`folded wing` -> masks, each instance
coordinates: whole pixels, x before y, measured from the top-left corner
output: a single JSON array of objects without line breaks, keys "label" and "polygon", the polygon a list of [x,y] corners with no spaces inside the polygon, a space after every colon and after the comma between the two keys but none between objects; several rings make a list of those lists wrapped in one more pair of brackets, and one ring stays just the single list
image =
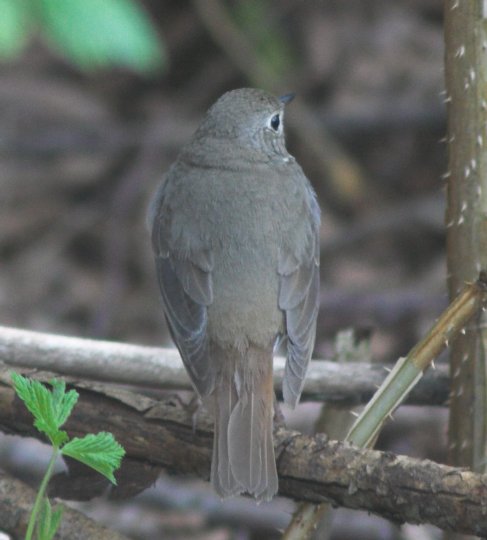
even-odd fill
[{"label": "folded wing", "polygon": [[209,396],[214,386],[214,375],[209,362],[207,328],[207,306],[212,303],[213,297],[211,273],[213,266],[213,257],[211,251],[201,246],[185,245],[183,250],[171,246],[170,238],[171,230],[171,210],[165,201],[163,190],[152,203],[148,220],[152,230],[152,243],[155,255],[157,276],[162,297],[166,318],[172,337],[178,348],[185,366],[195,388],[201,397]]},{"label": "folded wing", "polygon": [[317,317],[319,306],[319,237],[320,211],[314,194],[310,189],[306,203],[307,207],[305,214],[308,220],[305,224],[305,232],[301,240],[303,244],[299,246],[286,246],[281,250],[278,269],[280,276],[279,306],[285,313],[287,341],[287,359],[283,384],[283,395],[285,402],[294,407],[298,401],[301,394],[307,369],[314,347]]}]

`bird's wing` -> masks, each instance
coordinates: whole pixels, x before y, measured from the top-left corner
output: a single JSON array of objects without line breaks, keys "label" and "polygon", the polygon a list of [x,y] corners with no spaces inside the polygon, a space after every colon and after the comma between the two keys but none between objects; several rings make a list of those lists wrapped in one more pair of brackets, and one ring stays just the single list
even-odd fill
[{"label": "bird's wing", "polygon": [[283,247],[280,252],[278,271],[280,275],[279,306],[285,313],[285,317],[287,340],[287,359],[283,384],[283,394],[285,402],[293,406],[298,402],[303,386],[307,368],[314,348],[317,315],[319,306],[319,240],[320,210],[314,194],[310,187],[306,202],[307,208],[306,214],[308,220],[305,224],[305,233],[299,251],[294,247]]},{"label": "bird's wing", "polygon": [[152,244],[155,255],[157,276],[163,301],[164,309],[169,328],[174,341],[178,348],[185,366],[195,388],[201,397],[209,396],[214,386],[214,375],[209,362],[207,328],[207,306],[213,302],[212,280],[211,273],[213,266],[213,258],[211,250],[201,246],[191,245],[191,240],[179,249],[170,243],[171,235],[172,211],[166,200],[164,186],[151,204],[148,217],[152,231]]}]

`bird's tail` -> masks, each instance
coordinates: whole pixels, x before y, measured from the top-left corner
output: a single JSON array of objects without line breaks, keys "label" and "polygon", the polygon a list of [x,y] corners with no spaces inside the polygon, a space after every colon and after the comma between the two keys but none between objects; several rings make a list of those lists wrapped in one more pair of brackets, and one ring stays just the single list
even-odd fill
[{"label": "bird's tail", "polygon": [[273,397],[272,349],[267,350],[251,346],[243,353],[236,350],[213,349],[213,360],[219,367],[220,376],[214,391],[215,407],[215,429],[211,475],[211,481],[216,491],[223,497],[234,495],[246,492],[252,495],[258,500],[269,500],[277,493],[278,483],[273,443]]}]

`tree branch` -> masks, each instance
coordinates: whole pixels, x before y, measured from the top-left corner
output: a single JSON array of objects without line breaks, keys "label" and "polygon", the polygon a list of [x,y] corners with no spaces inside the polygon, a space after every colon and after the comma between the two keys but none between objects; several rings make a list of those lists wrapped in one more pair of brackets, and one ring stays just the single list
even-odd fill
[{"label": "tree branch", "polygon": [[[281,495],[315,503],[330,502],[336,505],[372,512],[397,522],[430,523],[444,529],[483,536],[487,535],[487,517],[484,512],[487,495],[487,476],[431,462],[383,452],[356,448],[341,442],[327,441],[325,435],[307,436],[280,428],[274,433]],[[80,393],[80,399],[66,427],[71,436],[82,436],[88,432],[103,430],[111,431],[128,452],[125,467],[130,467],[135,463],[164,468],[179,474],[189,474],[205,478],[209,477],[212,436],[211,419],[202,413],[194,430],[192,413],[173,400],[158,401],[107,385],[80,383],[68,379],[68,383]],[[30,416],[10,386],[7,370],[0,370],[0,429],[26,436],[36,436]],[[122,470],[114,496],[118,490],[126,490],[123,479],[131,476]],[[39,373],[34,376],[47,381],[53,374]]]},{"label": "tree branch", "polygon": [[[191,384],[176,350],[155,348],[113,342],[99,341],[35,332],[0,326],[0,361],[10,366],[37,368],[75,377],[146,387],[170,389],[192,389]],[[388,374],[384,365],[356,362],[342,363],[323,361],[311,361],[302,396],[303,401],[323,401],[356,404],[367,403]],[[435,370],[430,370],[412,392],[405,403],[419,405],[442,405],[447,401],[449,393],[449,381],[446,367],[440,366]],[[285,361],[281,356],[274,359],[274,376],[276,392],[281,395]]]}]

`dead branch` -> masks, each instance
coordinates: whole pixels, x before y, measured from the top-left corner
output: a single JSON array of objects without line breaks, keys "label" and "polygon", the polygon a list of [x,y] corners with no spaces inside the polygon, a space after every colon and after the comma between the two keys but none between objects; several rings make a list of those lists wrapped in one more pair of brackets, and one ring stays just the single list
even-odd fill
[{"label": "dead branch", "polygon": [[[169,389],[192,389],[177,350],[156,348],[112,342],[90,340],[36,332],[0,326],[0,361],[10,366],[36,368],[74,377],[146,387]],[[302,397],[303,401],[322,401],[358,404],[367,402],[388,374],[384,365],[357,362],[341,363],[323,360],[311,362]],[[440,366],[435,370],[430,370],[410,394],[406,403],[420,405],[443,405],[448,398],[449,386],[448,374],[444,367]],[[281,356],[274,360],[275,386],[277,393],[281,392],[285,361]]]},{"label": "dead branch", "polygon": [[[484,512],[487,495],[487,476],[439,464],[426,460],[419,460],[386,452],[358,449],[341,442],[328,441],[324,435],[307,436],[280,428],[275,432],[275,439],[281,495],[314,503],[330,502],[335,505],[372,512],[396,522],[430,523],[444,529],[483,536],[487,535],[487,517]],[[103,430],[111,431],[128,452],[125,467],[131,468],[134,464],[165,468],[171,472],[208,478],[209,474],[212,434],[211,419],[202,413],[194,429],[192,413],[173,400],[158,401],[107,385],[83,383],[68,379],[68,383],[80,392],[80,400],[66,426],[71,436],[82,436],[88,432]],[[24,436],[36,436],[30,416],[9,385],[8,372],[0,369],[0,429]],[[122,470],[114,496],[120,490],[132,493],[136,476]],[[52,374],[40,373],[34,377],[47,380]],[[82,477],[70,480],[79,487]],[[125,482],[128,477],[130,486],[128,490]]]}]

